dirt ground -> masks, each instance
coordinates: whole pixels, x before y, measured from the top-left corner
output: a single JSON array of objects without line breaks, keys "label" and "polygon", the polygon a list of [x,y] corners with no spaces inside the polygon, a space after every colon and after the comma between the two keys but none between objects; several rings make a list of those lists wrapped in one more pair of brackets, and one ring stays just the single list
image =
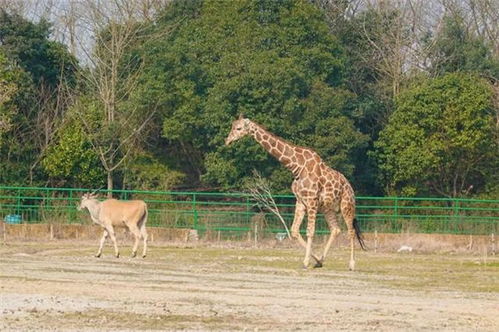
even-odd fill
[{"label": "dirt ground", "polygon": [[106,246],[103,259],[93,258],[98,243],[54,241],[50,242],[16,242],[0,245],[0,330],[101,331],[164,330],[203,331],[207,330],[286,331],[371,331],[499,331],[499,258],[495,256],[444,253],[436,254],[387,252],[383,253],[362,252],[357,255],[357,272],[347,271],[349,252],[343,249],[333,251],[322,269],[301,269],[302,249],[282,246],[259,248],[249,248],[234,243],[223,245],[200,244],[193,246],[151,245],[147,259],[129,257],[130,246],[121,246],[122,258],[114,258],[110,247]]}]

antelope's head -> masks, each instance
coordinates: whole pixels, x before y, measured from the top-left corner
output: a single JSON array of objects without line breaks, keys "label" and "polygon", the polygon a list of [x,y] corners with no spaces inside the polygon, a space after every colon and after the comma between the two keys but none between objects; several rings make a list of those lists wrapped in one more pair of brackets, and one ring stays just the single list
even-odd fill
[{"label": "antelope's head", "polygon": [[92,193],[85,193],[87,194],[83,194],[81,198],[80,203],[77,207],[77,210],[80,211],[85,208],[88,208],[90,202],[95,200],[97,197],[98,196]]}]

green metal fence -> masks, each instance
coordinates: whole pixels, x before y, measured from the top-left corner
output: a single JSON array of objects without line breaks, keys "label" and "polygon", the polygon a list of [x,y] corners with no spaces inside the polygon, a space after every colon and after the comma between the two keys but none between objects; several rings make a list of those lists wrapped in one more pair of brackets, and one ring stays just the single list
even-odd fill
[{"label": "green metal fence", "polygon": [[[202,235],[217,232],[226,235],[241,236],[257,228],[259,232],[272,233],[284,232],[284,228],[279,220],[269,212],[261,212],[250,195],[239,193],[170,192],[114,190],[113,197],[121,199],[142,199],[147,202],[149,210],[148,226],[156,226],[197,229]],[[357,217],[364,231],[393,232],[451,233],[456,234],[484,234],[497,233],[499,226],[499,200],[450,199],[442,198],[368,197],[357,197]],[[0,187],[0,218],[9,222],[40,223],[91,223],[87,211],[77,211],[76,207],[82,194],[92,189],[16,187]],[[275,199],[281,212],[289,227],[293,219],[294,205],[294,197],[290,195],[275,195]],[[319,234],[329,232],[323,216],[319,215],[316,229]],[[105,197],[106,191],[99,191]]]}]

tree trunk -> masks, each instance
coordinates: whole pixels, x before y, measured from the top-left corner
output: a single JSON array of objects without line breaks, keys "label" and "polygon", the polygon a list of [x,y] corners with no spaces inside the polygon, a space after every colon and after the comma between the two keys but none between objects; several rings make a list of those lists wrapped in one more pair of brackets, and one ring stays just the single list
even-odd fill
[{"label": "tree trunk", "polygon": [[108,170],[107,173],[107,191],[108,189],[107,196],[108,198],[112,198],[113,182],[112,171]]}]

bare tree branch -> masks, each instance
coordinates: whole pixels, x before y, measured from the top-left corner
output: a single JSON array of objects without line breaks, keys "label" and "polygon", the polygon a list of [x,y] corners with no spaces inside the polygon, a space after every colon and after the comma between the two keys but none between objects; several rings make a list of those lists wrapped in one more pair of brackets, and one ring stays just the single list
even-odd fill
[{"label": "bare tree branch", "polygon": [[261,209],[265,209],[276,215],[283,225],[286,231],[288,238],[292,238],[291,237],[289,230],[284,219],[281,214],[275,201],[271,193],[269,185],[267,181],[262,177],[258,171],[253,170],[253,178],[250,184],[247,185],[247,191],[257,203],[257,206]]}]

